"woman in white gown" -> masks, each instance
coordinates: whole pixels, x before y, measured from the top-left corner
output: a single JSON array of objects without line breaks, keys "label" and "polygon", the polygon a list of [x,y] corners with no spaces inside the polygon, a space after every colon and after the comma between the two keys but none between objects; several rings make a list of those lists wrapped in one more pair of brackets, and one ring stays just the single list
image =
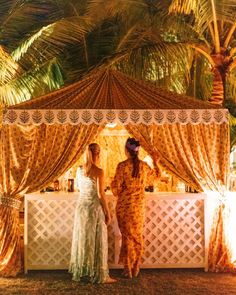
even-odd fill
[{"label": "woman in white gown", "polygon": [[104,171],[97,166],[99,160],[100,148],[98,144],[93,143],[88,146],[86,153],[86,162],[83,167],[79,168],[78,175],[79,175],[78,182],[80,193],[75,212],[73,233],[70,264],[69,266],[69,270],[73,275],[72,279],[79,282],[82,277],[88,277],[92,283],[112,283],[116,281],[109,277],[109,272],[107,260],[108,256],[107,225],[111,220],[109,209],[106,200],[104,190]]}]

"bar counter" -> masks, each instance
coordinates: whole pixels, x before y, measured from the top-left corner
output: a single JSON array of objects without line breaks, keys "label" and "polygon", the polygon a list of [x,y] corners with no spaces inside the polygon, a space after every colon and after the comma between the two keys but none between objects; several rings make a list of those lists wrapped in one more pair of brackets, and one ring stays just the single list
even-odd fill
[{"label": "bar counter", "polygon": [[[207,268],[206,262],[207,240],[206,236],[207,228],[207,224],[205,225],[204,211],[206,210],[206,198],[205,194],[196,193],[187,193],[155,192],[153,193],[146,193],[146,215],[144,231],[144,243],[145,247],[143,257],[142,268]],[[35,193],[25,195],[24,242],[24,257],[25,273],[29,270],[67,269],[69,264],[72,234],[74,213],[77,199],[79,193],[55,192],[47,193]],[[118,261],[121,241],[121,237],[114,212],[116,200],[112,194],[108,192],[107,196],[109,205],[113,214],[113,218],[112,222],[108,227],[109,259],[109,264],[110,268],[120,268]]]}]

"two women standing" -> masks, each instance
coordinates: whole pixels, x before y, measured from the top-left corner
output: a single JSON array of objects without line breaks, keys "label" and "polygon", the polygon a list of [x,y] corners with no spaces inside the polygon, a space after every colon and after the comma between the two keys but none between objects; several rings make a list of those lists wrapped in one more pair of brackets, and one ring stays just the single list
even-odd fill
[{"label": "two women standing", "polygon": [[[73,275],[73,280],[80,281],[81,278],[88,277],[92,283],[112,283],[116,281],[109,277],[108,265],[107,261],[108,255],[107,226],[111,219],[105,196],[104,183],[104,172],[98,166],[100,147],[95,143],[89,145],[86,154],[86,161],[84,167],[79,170],[79,178],[78,182],[80,191],[80,195],[78,199],[75,214],[70,265],[69,270]],[[138,276],[141,259],[143,252],[143,238],[144,210],[145,202],[144,189],[149,179],[153,177],[154,173],[152,169],[144,162],[138,159],[138,151],[141,144],[133,138],[129,138],[126,143],[125,148],[127,158],[128,159],[118,164],[115,177],[112,183],[112,192],[117,198],[117,204],[116,211],[118,223],[122,236],[122,243],[120,255],[120,261],[124,266],[124,276],[129,278]]]}]

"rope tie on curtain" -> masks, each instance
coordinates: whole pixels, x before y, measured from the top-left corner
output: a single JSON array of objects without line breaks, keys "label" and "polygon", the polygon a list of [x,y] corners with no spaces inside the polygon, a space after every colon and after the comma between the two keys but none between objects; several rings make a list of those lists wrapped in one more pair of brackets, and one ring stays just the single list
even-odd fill
[{"label": "rope tie on curtain", "polygon": [[10,197],[7,197],[0,195],[0,205],[5,206],[3,207],[8,207],[18,209],[20,208],[21,202],[20,200]]}]

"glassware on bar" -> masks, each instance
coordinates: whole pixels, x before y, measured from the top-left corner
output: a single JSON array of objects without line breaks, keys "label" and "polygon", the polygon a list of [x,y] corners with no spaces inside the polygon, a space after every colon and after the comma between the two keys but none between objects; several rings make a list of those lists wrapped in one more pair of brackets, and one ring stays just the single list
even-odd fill
[{"label": "glassware on bar", "polygon": [[54,186],[54,191],[59,191],[59,180],[55,180],[53,184]]}]

